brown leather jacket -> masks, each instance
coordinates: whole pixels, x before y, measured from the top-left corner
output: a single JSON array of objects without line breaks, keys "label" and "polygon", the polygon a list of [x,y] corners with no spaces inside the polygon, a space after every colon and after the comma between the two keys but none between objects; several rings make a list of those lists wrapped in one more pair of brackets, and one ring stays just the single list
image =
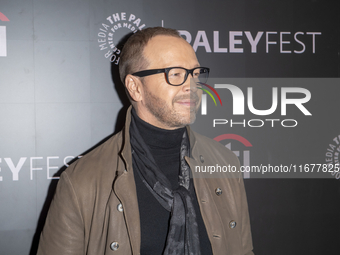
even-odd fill
[{"label": "brown leather jacket", "polygon": [[[131,150],[129,136],[129,126],[131,117],[129,108],[125,127],[122,131],[74,163],[62,174],[41,235],[39,244],[38,255],[78,255],[121,254],[125,255],[134,254],[140,254],[140,227],[137,197],[132,166]],[[202,178],[195,170],[195,166],[235,165],[239,168],[239,162],[236,156],[222,145],[210,139],[193,132],[191,132],[190,142],[192,147],[192,158],[186,160],[190,163],[194,178],[194,184],[201,212],[212,247],[214,255],[252,255],[252,243],[246,195],[242,179],[239,174],[230,178],[214,178],[209,174],[208,178]],[[217,188],[221,188],[222,194],[218,195]]]}]

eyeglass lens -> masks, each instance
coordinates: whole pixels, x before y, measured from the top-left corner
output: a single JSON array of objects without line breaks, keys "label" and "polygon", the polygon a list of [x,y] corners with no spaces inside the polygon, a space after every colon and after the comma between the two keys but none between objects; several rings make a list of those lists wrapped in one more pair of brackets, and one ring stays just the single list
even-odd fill
[{"label": "eyeglass lens", "polygon": [[[187,72],[185,69],[179,68],[172,68],[168,73],[168,80],[170,84],[175,85],[179,85],[185,82],[185,80],[187,77]],[[208,75],[208,71],[204,68],[195,68],[193,72],[193,78],[198,80],[196,81],[204,83],[207,81]]]}]

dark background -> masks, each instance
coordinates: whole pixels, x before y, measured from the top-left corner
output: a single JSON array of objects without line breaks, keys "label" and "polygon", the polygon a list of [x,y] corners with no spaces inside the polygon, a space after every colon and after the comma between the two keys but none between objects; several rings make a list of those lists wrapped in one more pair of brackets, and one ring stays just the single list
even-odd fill
[{"label": "dark background", "polygon": [[[305,105],[313,116],[304,116],[298,110],[289,108],[286,118],[277,113],[270,117],[298,119],[299,125],[295,128],[261,128],[223,127],[207,130],[206,135],[213,138],[224,133],[237,134],[244,137],[253,145],[247,148],[232,140],[232,150],[250,150],[250,164],[286,164],[325,163],[327,147],[340,132],[339,107],[340,83],[335,79],[325,85],[317,82],[319,78],[338,78],[340,74],[340,26],[339,1],[291,1],[248,0],[244,1],[179,1],[133,0],[124,2],[112,0],[76,0],[64,1],[48,0],[0,0],[0,10],[10,21],[0,21],[0,26],[6,26],[6,37],[7,55],[0,57],[0,166],[0,254],[34,254],[40,232],[56,182],[47,178],[47,157],[59,157],[51,160],[51,165],[57,167],[50,170],[50,177],[64,169],[64,157],[83,154],[122,126],[126,103],[123,90],[116,73],[116,66],[105,57],[106,50],[100,50],[99,33],[103,23],[110,25],[106,18],[114,13],[134,14],[145,26],[163,26],[188,31],[192,36],[192,46],[198,31],[205,31],[212,52],[207,52],[201,45],[197,50],[197,55],[202,66],[208,66],[211,70],[210,76],[216,78],[272,78],[276,87],[282,87],[282,80],[288,78],[312,78],[313,82],[300,86],[311,90],[312,100]],[[340,238],[340,181],[331,175],[328,179],[311,179],[306,174],[305,178],[255,178],[245,179],[252,229],[255,254],[339,254],[338,245]],[[225,108],[208,107],[227,119],[258,119],[247,111],[245,116],[232,116],[230,95],[219,90]],[[254,86],[254,105],[265,108],[270,106],[270,89],[249,84],[241,87],[246,96],[246,87]],[[305,34],[297,36],[306,46],[305,53],[280,53],[280,32],[292,32],[283,39],[292,42],[283,46],[285,50],[300,51],[303,47],[294,40],[294,34],[299,31]],[[235,47],[244,49],[244,53],[229,53],[229,31],[242,31],[243,35],[235,38],[243,41]],[[259,42],[256,54],[252,52],[244,31],[251,31],[253,38],[259,30],[264,32]],[[10,158],[16,167],[21,157],[27,158],[19,173],[19,179],[15,181],[5,158]],[[219,31],[219,47],[228,49],[227,53],[214,53],[213,31]],[[112,37],[116,45],[131,31],[122,28]],[[265,34],[268,30],[279,34],[269,36],[271,41],[276,41],[277,45],[270,45],[266,54]],[[315,53],[312,52],[312,37],[305,32],[322,32],[315,39]]]}]

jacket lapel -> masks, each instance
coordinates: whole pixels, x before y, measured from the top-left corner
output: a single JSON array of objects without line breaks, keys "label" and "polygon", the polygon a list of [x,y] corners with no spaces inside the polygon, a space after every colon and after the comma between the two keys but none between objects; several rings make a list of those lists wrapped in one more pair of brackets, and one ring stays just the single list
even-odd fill
[{"label": "jacket lapel", "polygon": [[140,252],[141,233],[140,230],[140,220],[136,188],[133,172],[132,165],[131,147],[130,142],[129,133],[129,129],[131,118],[131,106],[127,113],[126,123],[123,132],[124,137],[123,138],[121,154],[121,159],[118,164],[118,176],[115,181],[113,187],[114,191],[121,202],[123,206],[124,214],[129,236],[133,254],[139,254]]}]

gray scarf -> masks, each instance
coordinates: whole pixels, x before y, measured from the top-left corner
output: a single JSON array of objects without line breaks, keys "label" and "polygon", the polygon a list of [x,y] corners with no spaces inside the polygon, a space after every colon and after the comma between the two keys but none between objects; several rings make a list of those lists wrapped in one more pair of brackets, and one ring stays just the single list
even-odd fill
[{"label": "gray scarf", "polygon": [[132,117],[130,128],[130,136],[132,151],[133,169],[137,171],[143,182],[152,194],[165,209],[171,213],[170,224],[167,237],[166,244],[163,255],[200,255],[200,247],[198,231],[198,226],[192,198],[195,194],[192,182],[190,182],[190,168],[185,160],[185,156],[189,156],[189,141],[187,132],[184,132],[180,150],[180,155],[181,167],[179,177],[179,188],[172,190],[170,182],[157,165],[148,147],[140,134],[135,122]]}]

